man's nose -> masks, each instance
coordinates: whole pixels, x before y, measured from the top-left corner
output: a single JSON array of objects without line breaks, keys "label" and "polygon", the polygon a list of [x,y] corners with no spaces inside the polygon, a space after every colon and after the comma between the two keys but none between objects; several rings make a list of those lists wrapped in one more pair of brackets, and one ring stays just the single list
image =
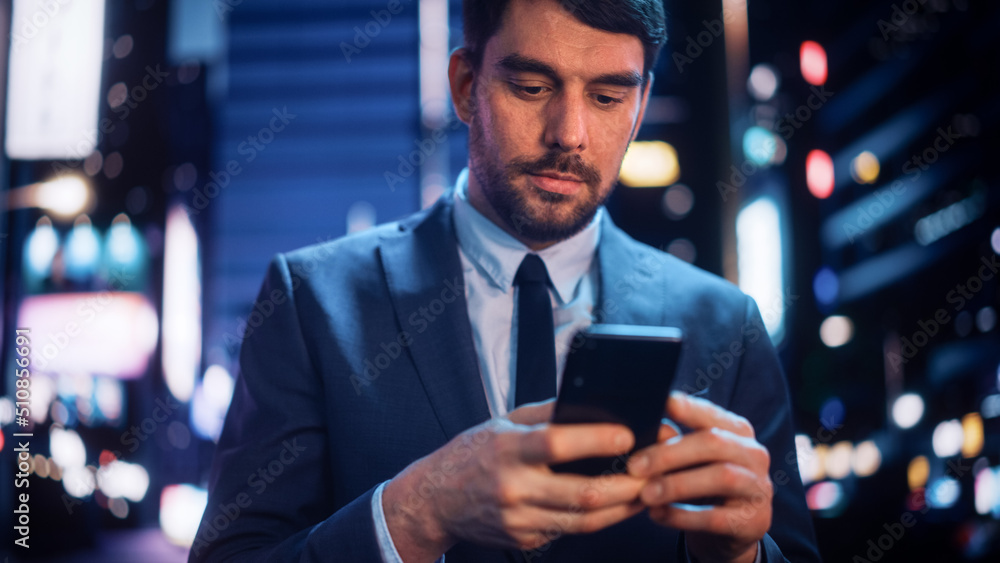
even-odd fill
[{"label": "man's nose", "polygon": [[547,147],[557,147],[566,152],[580,151],[586,148],[588,143],[587,134],[587,126],[586,99],[581,96],[564,92],[550,100],[547,109],[547,118],[544,141]]}]

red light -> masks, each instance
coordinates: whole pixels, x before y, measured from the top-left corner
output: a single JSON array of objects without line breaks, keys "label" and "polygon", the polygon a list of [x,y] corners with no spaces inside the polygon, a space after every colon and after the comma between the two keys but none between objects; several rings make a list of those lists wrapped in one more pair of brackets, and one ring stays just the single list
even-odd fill
[{"label": "red light", "polygon": [[813,150],[808,155],[806,161],[806,178],[809,191],[816,197],[820,199],[825,199],[829,197],[834,190],[834,166],[831,158],[826,152],[819,150]]},{"label": "red light", "polygon": [[117,457],[111,452],[107,450],[102,450],[99,457],[99,465],[103,466],[107,465],[117,460]]},{"label": "red light", "polygon": [[809,83],[817,86],[822,85],[826,82],[828,73],[827,64],[827,56],[825,51],[821,45],[813,41],[806,41],[802,43],[800,50],[800,66],[801,72],[805,80]]}]

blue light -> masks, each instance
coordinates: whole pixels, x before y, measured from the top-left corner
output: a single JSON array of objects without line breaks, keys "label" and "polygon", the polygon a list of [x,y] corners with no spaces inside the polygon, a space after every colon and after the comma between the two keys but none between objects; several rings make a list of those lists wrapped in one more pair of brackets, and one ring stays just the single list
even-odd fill
[{"label": "blue light", "polygon": [[109,255],[113,262],[129,265],[139,258],[139,246],[138,237],[129,223],[120,223],[112,226],[108,234],[108,238],[107,242]]},{"label": "blue light", "polygon": [[45,277],[49,274],[53,260],[58,250],[59,242],[59,235],[54,229],[50,220],[44,217],[38,221],[35,228],[27,238],[25,255],[26,273],[34,276],[40,279]]},{"label": "blue light", "polygon": [[826,305],[831,305],[836,301],[839,291],[839,281],[837,275],[828,267],[824,267],[817,272],[814,278],[813,285],[814,292],[817,302]]},{"label": "blue light", "polygon": [[953,478],[949,477],[942,477],[935,480],[928,488],[926,497],[928,505],[933,508],[942,509],[950,508],[956,504],[961,492],[961,487],[959,482]]},{"label": "blue light", "polygon": [[828,430],[834,430],[842,426],[846,411],[843,403],[839,398],[833,397],[824,403],[820,410],[820,423]]},{"label": "blue light", "polygon": [[122,213],[116,216],[107,235],[106,246],[106,253],[109,267],[113,270],[129,271],[138,274],[143,268],[147,253],[144,241],[138,232],[132,225],[126,214]]},{"label": "blue light", "polygon": [[770,163],[774,157],[777,149],[777,142],[773,134],[768,130],[758,126],[753,126],[746,130],[743,139],[743,150],[746,157],[755,164],[762,166]]},{"label": "blue light", "polygon": [[99,264],[100,248],[99,237],[86,215],[77,220],[66,241],[65,252],[66,276],[79,281],[86,281],[96,270]]}]

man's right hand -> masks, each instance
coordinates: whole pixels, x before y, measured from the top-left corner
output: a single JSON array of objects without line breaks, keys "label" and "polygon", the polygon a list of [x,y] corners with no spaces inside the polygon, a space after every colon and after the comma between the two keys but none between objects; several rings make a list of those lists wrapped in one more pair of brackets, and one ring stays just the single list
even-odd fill
[{"label": "man's right hand", "polygon": [[633,447],[634,437],[626,426],[607,424],[549,425],[554,401],[525,405],[509,414],[507,418],[493,419],[466,431],[436,451],[410,465],[386,485],[382,499],[386,520],[394,545],[405,563],[435,561],[454,544],[462,540],[490,548],[531,550],[543,546],[560,535],[594,532],[629,518],[644,509],[638,495],[646,481],[624,474],[590,477],[552,472],[548,465],[591,457],[624,455]]}]

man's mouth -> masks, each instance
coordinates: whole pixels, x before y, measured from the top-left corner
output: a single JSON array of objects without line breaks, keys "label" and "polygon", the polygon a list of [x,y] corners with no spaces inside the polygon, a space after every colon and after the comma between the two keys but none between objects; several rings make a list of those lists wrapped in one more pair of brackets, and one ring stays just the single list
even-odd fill
[{"label": "man's mouth", "polygon": [[529,174],[532,182],[535,186],[545,191],[567,195],[574,195],[583,187],[584,183],[579,177],[570,174],[566,174],[555,172],[542,172],[537,174]]}]

